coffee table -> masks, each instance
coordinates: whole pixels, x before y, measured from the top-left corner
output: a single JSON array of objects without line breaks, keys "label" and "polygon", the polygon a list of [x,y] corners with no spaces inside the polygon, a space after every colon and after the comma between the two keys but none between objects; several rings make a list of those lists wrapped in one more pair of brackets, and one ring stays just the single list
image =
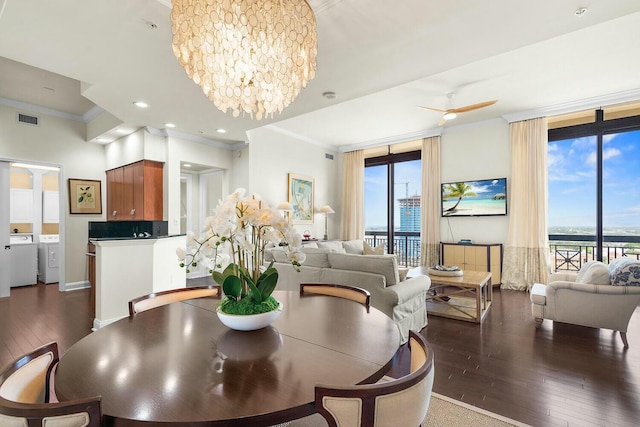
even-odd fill
[{"label": "coffee table", "polygon": [[412,268],[407,274],[408,278],[420,275],[426,275],[430,277],[431,281],[430,291],[427,295],[427,310],[429,314],[459,320],[477,323],[482,323],[492,304],[491,272],[463,271],[463,276],[439,276],[429,274],[427,266]]}]

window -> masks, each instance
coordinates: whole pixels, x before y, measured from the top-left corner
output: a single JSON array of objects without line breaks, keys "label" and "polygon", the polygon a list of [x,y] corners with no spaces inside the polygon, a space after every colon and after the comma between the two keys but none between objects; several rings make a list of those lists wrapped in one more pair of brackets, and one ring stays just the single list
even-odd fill
[{"label": "window", "polygon": [[420,151],[413,151],[397,154],[389,154],[377,157],[365,159],[365,239],[369,245],[373,247],[385,243],[385,253],[397,253],[399,264],[409,266],[419,266],[420,252],[420,228],[421,168]]},{"label": "window", "polygon": [[549,192],[549,237],[556,270],[577,270],[585,262],[593,259],[606,261],[625,255],[640,258],[640,116],[616,115],[612,120],[605,120],[605,112],[597,109],[591,122],[549,130],[548,162]]}]

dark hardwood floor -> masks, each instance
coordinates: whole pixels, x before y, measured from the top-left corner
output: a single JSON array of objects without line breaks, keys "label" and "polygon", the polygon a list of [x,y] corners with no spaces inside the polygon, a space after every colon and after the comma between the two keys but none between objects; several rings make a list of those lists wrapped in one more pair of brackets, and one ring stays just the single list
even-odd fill
[{"label": "dark hardwood floor", "polygon": [[[528,293],[500,290],[495,288],[494,303],[483,325],[429,316],[429,324],[422,332],[434,350],[436,371],[434,391],[441,394],[534,426],[635,426],[640,424],[640,309],[633,315],[628,333],[630,348],[625,350],[618,335],[609,330],[599,330],[545,321],[537,330],[531,316]],[[11,298],[0,300],[0,364],[5,365],[27,351],[53,340],[58,341],[62,354],[77,341],[90,332],[92,321],[89,308],[89,290],[60,293],[56,285],[40,285],[11,289]],[[408,371],[408,352],[405,345],[399,352],[398,363],[390,374],[398,377]]]}]

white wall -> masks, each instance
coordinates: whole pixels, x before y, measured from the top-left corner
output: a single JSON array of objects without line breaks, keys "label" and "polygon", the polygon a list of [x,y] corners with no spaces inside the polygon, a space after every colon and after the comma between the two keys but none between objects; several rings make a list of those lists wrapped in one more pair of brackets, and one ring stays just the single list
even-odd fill
[{"label": "white wall", "polygon": [[[223,194],[227,194],[229,191],[233,152],[229,150],[218,148],[205,144],[187,141],[170,135],[167,139],[167,161],[165,165],[165,217],[168,221],[169,234],[180,234],[180,163],[185,162],[208,166],[212,169],[219,169],[223,171]],[[194,220],[193,230],[197,235],[202,227],[204,219]],[[200,197],[195,192],[199,186],[194,186],[194,192],[193,197]]]},{"label": "white wall", "polygon": [[[441,182],[450,182],[462,180],[476,180],[507,177],[507,193],[509,197],[512,192],[510,177],[510,156],[509,127],[506,121],[499,119],[463,126],[446,128],[441,140]],[[505,244],[507,240],[509,215],[505,216],[479,217],[461,217],[441,218],[440,225],[441,241],[457,241],[461,239],[470,239],[476,242],[500,243]]]},{"label": "white wall", "polygon": [[[61,207],[65,221],[61,223],[61,248],[64,252],[65,262],[60,271],[60,279],[62,286],[87,281],[86,264],[86,248],[88,240],[88,221],[103,221],[106,208],[105,189],[105,160],[103,146],[85,141],[85,124],[76,121],[20,110],[20,112],[40,117],[40,124],[35,126],[18,123],[16,119],[17,109],[0,105],[0,158],[45,163],[61,167],[60,180]],[[89,179],[102,181],[102,215],[69,215],[67,178]]]},{"label": "white wall", "polygon": [[[341,209],[341,193],[342,173],[341,162],[342,156],[334,150],[305,142],[279,132],[274,128],[267,126],[262,128],[250,131],[249,182],[248,191],[258,194],[272,206],[276,206],[288,198],[288,173],[294,173],[309,176],[314,179],[314,208],[316,212],[322,205],[329,204],[337,213],[329,216],[329,239],[339,239],[339,221]],[[313,237],[322,238],[324,233],[324,214],[315,214],[313,224],[295,225],[296,229],[301,233],[309,229]],[[334,155],[334,160],[325,159],[325,152]]]}]

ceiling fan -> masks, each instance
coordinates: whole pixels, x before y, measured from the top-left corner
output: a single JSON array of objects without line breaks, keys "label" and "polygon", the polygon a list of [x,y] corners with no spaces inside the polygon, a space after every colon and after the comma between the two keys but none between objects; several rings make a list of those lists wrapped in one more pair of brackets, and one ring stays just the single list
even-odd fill
[{"label": "ceiling fan", "polygon": [[437,108],[422,106],[417,106],[421,108],[444,113],[438,125],[439,126],[443,125],[446,121],[451,120],[457,117],[458,113],[467,112],[482,108],[495,104],[499,100],[494,100],[468,105],[463,107],[455,108],[452,107],[453,103],[452,103],[454,95],[453,93],[447,94],[449,108],[445,110]]}]

